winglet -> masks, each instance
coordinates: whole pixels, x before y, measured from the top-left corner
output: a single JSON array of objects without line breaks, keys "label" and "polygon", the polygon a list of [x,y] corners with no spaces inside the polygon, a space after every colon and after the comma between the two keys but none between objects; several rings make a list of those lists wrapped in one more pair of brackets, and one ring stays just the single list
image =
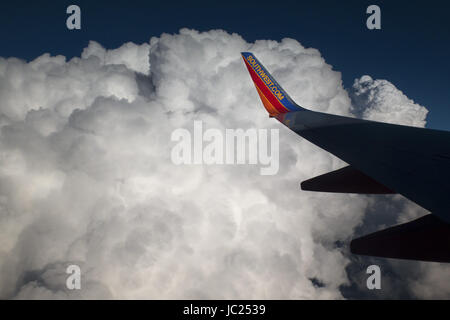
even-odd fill
[{"label": "winglet", "polygon": [[280,114],[289,113],[287,112],[306,110],[296,104],[282,88],[251,52],[241,52],[243,59],[265,108],[266,108],[272,118]]}]

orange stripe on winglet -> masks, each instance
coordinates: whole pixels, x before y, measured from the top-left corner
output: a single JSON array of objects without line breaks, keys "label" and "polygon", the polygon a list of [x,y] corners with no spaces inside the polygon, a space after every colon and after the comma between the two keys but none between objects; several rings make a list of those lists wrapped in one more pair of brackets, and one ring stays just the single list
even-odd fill
[{"label": "orange stripe on winglet", "polygon": [[271,103],[264,95],[255,83],[255,86],[260,97],[266,109],[269,113],[270,116],[274,116],[279,114],[280,113]]}]

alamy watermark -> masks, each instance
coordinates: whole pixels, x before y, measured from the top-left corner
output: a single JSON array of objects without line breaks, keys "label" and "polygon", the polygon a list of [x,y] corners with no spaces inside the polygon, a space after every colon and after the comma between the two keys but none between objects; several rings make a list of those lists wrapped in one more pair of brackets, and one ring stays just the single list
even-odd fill
[{"label": "alamy watermark", "polygon": [[66,280],[66,287],[70,290],[80,290],[81,288],[81,268],[77,265],[72,264],[67,267],[66,272],[69,275]]},{"label": "alamy watermark", "polygon": [[171,141],[176,142],[171,151],[171,159],[174,164],[179,165],[183,164],[188,165],[240,165],[244,164],[255,165],[260,165],[260,175],[275,175],[279,169],[279,129],[228,129],[222,130],[214,128],[209,128],[204,131],[203,121],[194,121],[192,132],[184,128],[179,128],[173,131],[171,135]]},{"label": "alamy watermark", "polygon": [[380,30],[381,28],[381,10],[379,6],[377,5],[371,5],[367,7],[366,12],[366,13],[371,15],[366,19],[366,25],[369,30],[375,30],[373,29]]},{"label": "alamy watermark", "polygon": [[81,28],[81,10],[79,6],[77,5],[71,5],[67,7],[66,12],[66,13],[71,15],[67,17],[66,22],[66,27],[70,30],[80,30]]},{"label": "alamy watermark", "polygon": [[379,266],[377,265],[371,265],[367,268],[366,273],[371,275],[367,278],[366,285],[369,290],[373,290],[375,289],[380,290],[381,288],[381,270]]}]

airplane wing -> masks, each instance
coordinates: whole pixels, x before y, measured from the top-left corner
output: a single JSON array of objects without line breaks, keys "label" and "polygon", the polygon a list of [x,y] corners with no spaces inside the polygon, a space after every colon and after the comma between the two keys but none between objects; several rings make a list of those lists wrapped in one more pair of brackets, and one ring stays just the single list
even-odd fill
[{"label": "airplane wing", "polygon": [[275,118],[297,134],[346,162],[349,166],[302,182],[301,186],[303,190],[313,191],[376,194],[398,193],[430,211],[432,214],[408,223],[353,240],[351,244],[351,251],[357,254],[406,259],[445,262],[450,262],[450,202],[448,198],[450,191],[450,132],[384,123],[317,112],[303,108],[294,102],[251,52],[243,52],[242,56],[264,106],[271,117]]}]

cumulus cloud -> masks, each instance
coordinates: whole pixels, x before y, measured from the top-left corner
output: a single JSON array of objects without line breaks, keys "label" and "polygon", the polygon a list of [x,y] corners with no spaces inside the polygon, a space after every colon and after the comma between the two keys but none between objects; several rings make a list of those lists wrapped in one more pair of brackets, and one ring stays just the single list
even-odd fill
[{"label": "cumulus cloud", "polygon": [[[92,41],[79,58],[68,61],[64,57],[45,54],[30,62],[0,58],[0,242],[0,297],[5,298],[261,298],[343,299],[342,286],[353,284],[347,267],[353,263],[345,246],[339,245],[348,241],[377,200],[369,197],[300,192],[298,185],[302,180],[342,166],[342,162],[297,136],[266,116],[240,57],[240,51],[253,51],[299,104],[320,111],[349,115],[357,109],[342,86],[340,73],[332,70],[318,50],[304,47],[294,40],[247,42],[238,35],[219,30],[201,33],[183,28],[177,35],[164,34],[140,45],[129,43],[111,51]],[[171,161],[171,133],[178,128],[192,129],[194,120],[202,120],[205,128],[280,128],[280,172],[274,176],[261,176],[256,165],[174,165]],[[400,120],[413,125],[423,125],[427,109],[415,104],[388,82],[363,78],[355,81],[354,94],[361,98],[358,109],[363,116],[374,119]],[[80,265],[82,272],[82,290],[70,291],[65,288],[65,267],[74,263]],[[444,270],[441,265],[429,271],[425,265],[422,271],[427,276],[410,291],[416,296]],[[387,108],[389,100],[396,102],[392,109]],[[448,293],[446,286],[437,295]]]},{"label": "cumulus cloud", "polygon": [[355,107],[354,111],[357,115],[370,120],[421,127],[425,127],[426,121],[425,121],[428,110],[424,107],[415,103],[394,86],[393,84],[386,80],[373,80],[369,75],[365,75],[360,78],[355,80],[352,89],[352,95]]}]

